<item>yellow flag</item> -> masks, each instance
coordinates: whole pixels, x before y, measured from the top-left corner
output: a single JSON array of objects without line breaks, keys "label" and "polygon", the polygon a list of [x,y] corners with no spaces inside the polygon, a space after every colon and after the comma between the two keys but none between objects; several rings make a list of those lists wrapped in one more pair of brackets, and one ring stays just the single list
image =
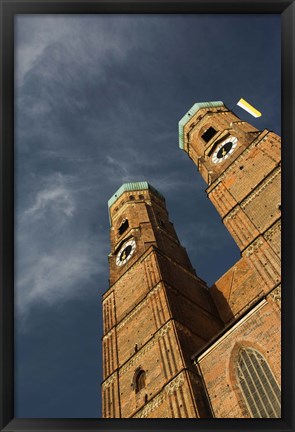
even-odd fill
[{"label": "yellow flag", "polygon": [[260,111],[259,111],[251,105],[245,100],[242,97],[237,104],[239,106],[245,110],[253,116],[256,117],[256,118],[261,116],[262,115]]}]

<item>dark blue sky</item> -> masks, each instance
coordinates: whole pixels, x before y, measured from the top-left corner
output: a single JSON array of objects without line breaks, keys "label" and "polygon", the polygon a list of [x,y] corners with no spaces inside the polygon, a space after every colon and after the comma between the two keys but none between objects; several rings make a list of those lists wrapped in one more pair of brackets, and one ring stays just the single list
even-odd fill
[{"label": "dark blue sky", "polygon": [[[223,226],[216,211],[206,197],[205,185],[192,162],[178,146],[178,122],[195,102],[221,100],[239,116],[262,130],[266,127],[280,134],[280,17],[275,15],[90,15],[18,15],[16,19],[15,74],[16,101],[15,167],[16,177],[15,279],[16,319],[15,395],[16,417],[99,417],[101,413],[100,387],[101,377],[101,296],[108,288],[107,256],[110,249],[107,201],[124,182],[147,181],[165,196],[170,216],[181,242],[186,248],[197,273],[211,285],[239,258],[239,251]],[[242,96],[262,112],[262,118],[255,119],[235,105]]]}]

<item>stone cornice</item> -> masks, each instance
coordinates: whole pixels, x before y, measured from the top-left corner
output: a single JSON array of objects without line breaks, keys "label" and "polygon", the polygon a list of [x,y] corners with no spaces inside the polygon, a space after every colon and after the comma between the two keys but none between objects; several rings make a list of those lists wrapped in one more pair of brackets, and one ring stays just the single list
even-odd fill
[{"label": "stone cornice", "polygon": [[172,328],[171,321],[170,319],[166,324],[163,325],[147,343],[122,366],[119,370],[119,376],[121,376],[125,373],[131,368],[138,363],[138,362],[155,344],[158,340],[160,338],[164,337],[165,334]]}]

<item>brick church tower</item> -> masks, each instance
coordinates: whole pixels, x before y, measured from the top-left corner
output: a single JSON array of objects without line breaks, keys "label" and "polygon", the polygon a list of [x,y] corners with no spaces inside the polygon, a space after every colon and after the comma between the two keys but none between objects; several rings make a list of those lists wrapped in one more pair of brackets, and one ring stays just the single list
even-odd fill
[{"label": "brick church tower", "polygon": [[259,131],[249,124],[242,121],[221,102],[196,103],[179,123],[180,146],[194,162],[208,186],[207,193],[242,252],[240,260],[209,288],[195,273],[185,250],[181,245],[169,217],[163,196],[146,182],[123,184],[109,201],[111,252],[109,256],[110,286],[103,298],[103,381],[102,385],[103,417],[196,418],[218,417],[223,418],[280,417],[280,174],[280,138],[269,130]]},{"label": "brick church tower", "polygon": [[241,259],[231,268],[209,289],[224,326],[224,330],[194,354],[193,359],[206,384],[206,389],[215,417],[280,417],[280,346],[281,260],[281,164],[280,137],[268,130],[259,131],[248,123],[241,120],[221,102],[196,103],[179,123],[179,145],[194,162],[203,178],[208,185],[207,195],[218,211],[226,227],[231,234],[241,251]]},{"label": "brick church tower", "polygon": [[212,417],[211,409],[201,377],[191,361],[191,357],[196,349],[201,348],[223,327],[205,282],[197,277],[185,250],[181,245],[168,215],[164,197],[146,182],[123,184],[109,201],[109,207],[111,227],[111,252],[109,256],[110,276],[110,287],[103,297],[104,334],[103,339],[103,358],[104,380],[102,385],[103,403],[103,417]]}]

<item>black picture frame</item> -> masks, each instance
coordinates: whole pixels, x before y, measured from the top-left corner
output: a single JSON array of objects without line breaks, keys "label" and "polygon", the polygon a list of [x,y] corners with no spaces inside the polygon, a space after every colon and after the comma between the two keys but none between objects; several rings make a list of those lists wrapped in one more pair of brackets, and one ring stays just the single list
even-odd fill
[{"label": "black picture frame", "polygon": [[[84,431],[88,430],[115,431],[125,430],[132,431],[177,431],[190,430],[223,431],[240,430],[252,432],[263,430],[270,431],[275,430],[292,431],[294,427],[294,375],[293,371],[294,345],[293,318],[292,309],[294,302],[292,291],[294,278],[293,258],[294,254],[294,230],[293,226],[294,204],[294,152],[293,147],[294,141],[294,76],[295,8],[294,1],[272,0],[250,0],[246,1],[226,0],[188,0],[184,1],[176,0],[140,0],[126,1],[116,0],[90,1],[76,0],[68,1],[36,0],[28,1],[0,0],[1,27],[1,117],[2,121],[1,136],[1,179],[0,254],[1,285],[0,310],[1,323],[0,342],[0,429],[5,432],[20,431]],[[24,419],[14,418],[14,295],[13,291],[14,283],[14,232],[14,173],[13,169],[14,151],[13,147],[14,127],[14,15],[19,14],[37,14],[50,14],[155,13],[190,13],[280,14],[282,26],[282,106],[283,178],[283,273],[282,277],[284,290],[282,312],[283,328],[283,353],[282,360],[283,380],[282,419],[277,419],[179,419]]]}]

